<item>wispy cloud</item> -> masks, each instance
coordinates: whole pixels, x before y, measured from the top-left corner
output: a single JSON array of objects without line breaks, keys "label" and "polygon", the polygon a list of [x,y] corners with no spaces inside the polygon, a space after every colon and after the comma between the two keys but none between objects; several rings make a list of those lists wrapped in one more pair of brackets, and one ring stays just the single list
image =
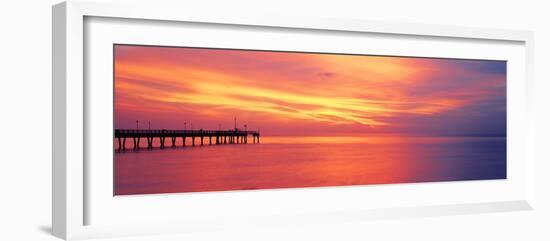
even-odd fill
[{"label": "wispy cloud", "polygon": [[[505,109],[506,62],[415,58],[316,54],[182,48],[145,47],[141,46],[115,46],[115,82],[117,125],[123,127],[132,123],[134,118],[151,119],[167,128],[176,128],[183,121],[196,123],[206,128],[213,128],[237,116],[243,121],[274,134],[296,133],[297,126],[302,134],[314,134],[318,132],[379,132],[396,133],[404,131],[413,132],[425,124],[410,119],[443,116],[468,107],[464,114],[471,115],[471,110],[486,103],[504,99],[500,107]],[[477,109],[481,112],[491,112],[494,110]],[[430,123],[442,125],[446,123]]]}]

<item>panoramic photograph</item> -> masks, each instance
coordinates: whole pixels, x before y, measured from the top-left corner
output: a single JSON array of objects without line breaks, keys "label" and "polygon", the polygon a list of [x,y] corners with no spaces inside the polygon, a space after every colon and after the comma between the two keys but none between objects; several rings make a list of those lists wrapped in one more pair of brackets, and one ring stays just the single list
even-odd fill
[{"label": "panoramic photograph", "polygon": [[114,44],[114,128],[113,132],[114,170],[114,195],[126,195],[323,187],[362,185],[505,179],[507,171],[506,162],[506,61],[299,52],[134,45]]}]

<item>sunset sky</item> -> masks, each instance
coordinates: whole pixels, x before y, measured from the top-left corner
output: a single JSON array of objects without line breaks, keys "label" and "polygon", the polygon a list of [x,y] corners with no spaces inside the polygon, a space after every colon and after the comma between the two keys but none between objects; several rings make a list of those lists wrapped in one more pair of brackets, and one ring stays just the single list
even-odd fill
[{"label": "sunset sky", "polygon": [[260,130],[264,136],[291,135],[351,135],[374,134],[457,136],[506,136],[506,62],[500,61],[391,57],[278,52],[115,45],[115,128],[135,128],[138,119],[142,128],[146,128],[149,120],[153,129],[183,129],[186,122],[188,129],[218,129],[219,123],[225,129],[233,128],[233,119],[236,115],[239,129],[246,123],[249,130]]}]

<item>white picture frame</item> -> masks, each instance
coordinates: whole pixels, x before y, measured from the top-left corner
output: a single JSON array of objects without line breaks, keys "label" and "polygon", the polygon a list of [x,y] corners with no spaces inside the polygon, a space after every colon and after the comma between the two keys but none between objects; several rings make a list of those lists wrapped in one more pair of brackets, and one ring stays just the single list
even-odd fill
[{"label": "white picture frame", "polygon": [[[93,168],[85,159],[90,151],[85,135],[90,134],[86,124],[90,117],[90,103],[86,96],[90,88],[85,83],[87,63],[86,48],[86,19],[101,18],[179,23],[224,25],[224,29],[248,27],[284,30],[316,31],[321,34],[335,33],[382,34],[397,37],[425,37],[439,41],[456,40],[455,42],[481,41],[490,45],[497,42],[508,43],[519,46],[511,56],[522,56],[520,61],[514,61],[518,67],[509,95],[514,97],[509,107],[515,110],[509,132],[517,137],[509,145],[512,149],[513,171],[519,173],[521,181],[504,184],[500,183],[476,182],[436,185],[424,185],[419,188],[398,184],[374,188],[378,194],[406,190],[426,194],[428,198],[433,198],[433,193],[456,186],[457,190],[482,186],[477,192],[483,192],[484,188],[515,189],[494,199],[470,197],[463,199],[449,199],[444,202],[412,202],[408,205],[397,202],[392,206],[376,206],[363,208],[357,203],[344,210],[328,205],[320,205],[305,211],[283,212],[287,206],[269,209],[258,218],[237,208],[238,214],[222,213],[211,218],[223,218],[226,214],[231,226],[276,225],[282,223],[293,224],[289,220],[315,223],[327,219],[335,221],[352,219],[363,220],[386,218],[413,217],[500,211],[531,210],[534,204],[534,186],[535,162],[532,149],[534,145],[531,88],[533,68],[533,34],[528,31],[488,29],[463,27],[365,21],[361,20],[309,18],[269,15],[210,15],[205,11],[186,8],[185,3],[170,1],[133,2],[115,1],[104,2],[73,0],[53,6],[53,109],[52,224],[54,235],[64,239],[74,239],[123,235],[202,230],[225,225],[207,218],[192,225],[174,217],[163,219],[154,216],[159,210],[141,213],[153,219],[157,226],[136,219],[134,223],[122,220],[126,225],[90,223],[89,217],[96,212],[113,213],[115,206],[98,205],[90,209],[90,202],[96,198],[91,184],[97,179],[88,179],[87,169]],[[305,200],[312,196],[322,198],[328,195],[354,195],[354,191],[371,192],[361,187],[348,187],[344,189],[334,190],[330,188],[314,189],[299,189],[288,191],[242,192],[197,195],[190,198],[202,203],[215,202],[214,199],[230,199],[236,202],[241,199],[255,199],[274,202],[279,195],[294,195]],[[123,206],[142,207],[148,202],[152,205],[159,204],[172,208],[188,195],[153,195],[153,197],[138,197],[121,201]],[[492,56],[501,56],[496,53],[486,53]],[[90,118],[103,118],[100,114]],[[200,212],[191,215],[199,216]]]}]

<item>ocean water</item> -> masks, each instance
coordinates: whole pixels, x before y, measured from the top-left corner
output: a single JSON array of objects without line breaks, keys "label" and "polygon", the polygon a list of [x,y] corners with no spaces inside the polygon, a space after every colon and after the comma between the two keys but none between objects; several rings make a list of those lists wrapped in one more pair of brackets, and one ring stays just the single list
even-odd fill
[{"label": "ocean water", "polygon": [[[260,144],[247,144],[208,145],[208,138],[202,147],[198,141],[195,147],[190,147],[190,139],[186,140],[187,147],[181,147],[182,141],[178,140],[176,148],[172,148],[167,137],[167,148],[147,150],[145,139],[141,140],[141,150],[133,151],[131,141],[127,140],[127,146],[130,150],[122,151],[115,151],[115,195],[192,192],[261,189],[382,184],[469,180],[506,179],[506,138],[502,137],[263,137]],[[115,141],[115,149],[119,148]]]}]

